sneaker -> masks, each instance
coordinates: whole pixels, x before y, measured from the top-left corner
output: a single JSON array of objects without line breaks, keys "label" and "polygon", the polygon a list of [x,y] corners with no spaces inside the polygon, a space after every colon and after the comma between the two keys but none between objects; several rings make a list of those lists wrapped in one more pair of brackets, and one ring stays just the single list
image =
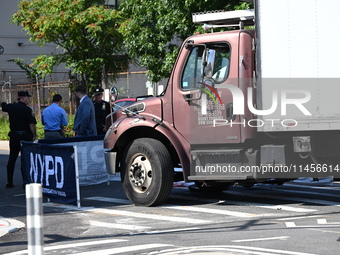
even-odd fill
[{"label": "sneaker", "polygon": [[13,188],[15,186],[11,183],[7,183],[6,186],[6,188]]}]

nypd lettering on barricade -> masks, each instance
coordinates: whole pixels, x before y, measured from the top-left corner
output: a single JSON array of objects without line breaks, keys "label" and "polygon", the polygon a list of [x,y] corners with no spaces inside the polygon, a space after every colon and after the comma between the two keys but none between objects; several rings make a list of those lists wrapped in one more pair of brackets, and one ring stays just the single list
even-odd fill
[{"label": "nypd lettering on barricade", "polygon": [[24,181],[24,183],[42,183],[42,189],[43,195],[55,202],[77,205],[77,186],[75,168],[75,159],[74,161],[75,150],[73,146],[67,146],[43,144],[27,142],[22,142],[21,156]]},{"label": "nypd lettering on barricade", "polygon": [[[65,174],[64,173],[64,163],[62,157],[58,156],[47,155],[43,155],[38,153],[34,153],[30,152],[30,175],[33,182],[43,184],[44,187],[49,187],[50,183],[49,179],[52,178],[54,179],[56,184],[56,188],[62,189],[64,185]],[[38,176],[40,176],[40,180],[38,180]]]}]

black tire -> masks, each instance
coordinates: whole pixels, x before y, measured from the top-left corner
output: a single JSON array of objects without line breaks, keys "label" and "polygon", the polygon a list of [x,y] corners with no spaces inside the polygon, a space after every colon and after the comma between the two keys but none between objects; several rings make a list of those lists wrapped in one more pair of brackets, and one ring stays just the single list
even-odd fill
[{"label": "black tire", "polygon": [[123,156],[122,165],[122,174],[121,172],[122,185],[126,195],[135,205],[148,206],[153,206],[161,203],[167,200],[170,194],[173,185],[174,171],[172,161],[169,153],[165,146],[160,141],[149,138],[140,138],[133,141],[126,149]]}]

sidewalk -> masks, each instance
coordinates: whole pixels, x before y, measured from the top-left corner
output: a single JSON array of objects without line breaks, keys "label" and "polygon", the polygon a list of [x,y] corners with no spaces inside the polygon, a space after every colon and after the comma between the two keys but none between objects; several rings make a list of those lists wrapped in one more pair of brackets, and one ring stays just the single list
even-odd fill
[{"label": "sidewalk", "polygon": [[[12,233],[21,229],[25,227],[25,225],[24,223],[17,220],[12,219],[8,218],[5,218],[0,215],[0,237],[1,237],[9,233]],[[3,152],[3,154],[8,154],[9,152],[9,141],[7,140],[0,140],[0,150],[4,151]]]},{"label": "sidewalk", "polygon": [[17,231],[25,227],[25,225],[24,223],[17,220],[6,218],[2,218],[0,215],[0,237],[1,237],[9,233],[12,233]]},{"label": "sidewalk", "polygon": [[9,150],[9,141],[7,140],[0,140],[0,150]]}]

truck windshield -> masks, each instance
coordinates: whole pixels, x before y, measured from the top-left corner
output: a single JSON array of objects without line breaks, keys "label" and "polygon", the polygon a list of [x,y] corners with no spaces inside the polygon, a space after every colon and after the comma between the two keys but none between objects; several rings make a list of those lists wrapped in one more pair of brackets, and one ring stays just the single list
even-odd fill
[{"label": "truck windshield", "polygon": [[[221,83],[228,78],[230,64],[230,46],[226,43],[216,43],[207,45],[208,51],[208,55],[206,59],[207,63],[203,66],[202,62],[204,57],[204,47],[199,45],[192,48],[188,56],[186,64],[182,74],[181,87],[183,90],[187,90],[200,88],[202,80],[203,68],[209,66],[208,77],[203,77],[211,80],[215,83]],[[208,72],[205,70],[206,76]]]}]

